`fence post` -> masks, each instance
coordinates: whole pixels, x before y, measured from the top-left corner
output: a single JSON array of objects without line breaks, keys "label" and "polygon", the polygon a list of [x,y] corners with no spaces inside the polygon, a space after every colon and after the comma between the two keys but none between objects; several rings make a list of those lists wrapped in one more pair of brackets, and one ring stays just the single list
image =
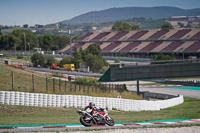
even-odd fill
[{"label": "fence post", "polygon": [[111,86],[109,82],[109,94],[111,91]]},{"label": "fence post", "polygon": [[61,92],[61,79],[59,79],[59,92]]},{"label": "fence post", "polygon": [[70,92],[72,92],[72,88],[71,81],[70,79]]},{"label": "fence post", "polygon": [[55,93],[55,79],[53,77],[53,93]]},{"label": "fence post", "polygon": [[78,84],[79,88],[79,93],[81,91],[81,87],[79,82]]},{"label": "fence post", "polygon": [[92,90],[92,94],[94,90],[93,90],[94,88],[94,84],[93,83],[91,84]]},{"label": "fence post", "polygon": [[97,94],[97,83],[95,83],[95,90]]},{"label": "fence post", "polygon": [[12,78],[12,91],[14,91],[14,72],[12,70],[11,74]]},{"label": "fence post", "polygon": [[66,91],[67,81],[65,79],[65,93]]},{"label": "fence post", "polygon": [[35,88],[34,78],[34,74],[32,74],[32,80],[33,88],[33,92],[35,92],[34,88]]},{"label": "fence post", "polygon": [[75,93],[76,91],[76,74],[75,76]]},{"label": "fence post", "polygon": [[89,94],[89,82],[87,85],[87,94]]},{"label": "fence post", "polygon": [[112,93],[114,90],[114,84],[112,84]]},{"label": "fence post", "polygon": [[140,93],[139,88],[139,80],[137,80],[137,95],[141,94]]},{"label": "fence post", "polygon": [[83,84],[83,92],[85,92],[85,86],[83,82],[82,86]]},{"label": "fence post", "polygon": [[46,77],[46,92],[48,92],[48,77]]}]

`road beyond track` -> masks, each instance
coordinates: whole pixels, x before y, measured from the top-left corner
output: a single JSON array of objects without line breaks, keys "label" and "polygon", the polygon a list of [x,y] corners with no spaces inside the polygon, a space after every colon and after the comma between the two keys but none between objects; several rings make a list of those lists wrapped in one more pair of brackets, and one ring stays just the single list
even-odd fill
[{"label": "road beyond track", "polygon": [[57,70],[50,69],[46,68],[42,68],[30,67],[23,67],[23,69],[28,69],[41,72],[50,72],[59,73],[71,75],[85,76],[92,77],[98,77],[98,78],[102,76],[102,74],[96,73],[87,73],[81,72],[71,71]]}]

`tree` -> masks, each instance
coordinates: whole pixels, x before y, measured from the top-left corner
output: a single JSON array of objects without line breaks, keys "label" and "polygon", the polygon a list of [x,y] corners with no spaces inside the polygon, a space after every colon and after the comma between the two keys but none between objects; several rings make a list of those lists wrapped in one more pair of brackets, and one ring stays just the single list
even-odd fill
[{"label": "tree", "polygon": [[43,67],[45,63],[45,59],[44,55],[39,53],[36,53],[31,56],[31,60],[33,64],[34,67],[37,67],[39,65]]},{"label": "tree", "polygon": [[132,30],[139,30],[140,28],[140,26],[138,25],[133,25],[132,28]]},{"label": "tree", "polygon": [[53,36],[54,44],[56,46],[58,46],[53,48],[61,49],[65,47],[69,42],[69,37],[65,36],[61,36],[55,35],[57,36]]},{"label": "tree", "polygon": [[99,57],[101,57],[101,49],[99,45],[95,44],[91,44],[87,49],[87,54],[90,54],[88,53],[95,55]]},{"label": "tree", "polygon": [[65,64],[71,64],[72,63],[72,59],[68,57],[63,57],[61,61],[60,62],[60,66],[64,65]]},{"label": "tree", "polygon": [[49,67],[50,66],[54,63],[56,62],[55,57],[53,56],[46,56],[45,59],[46,61],[45,66]]},{"label": "tree", "polygon": [[112,26],[112,30],[115,31],[127,31],[131,30],[131,26],[127,23],[117,22]]},{"label": "tree", "polygon": [[40,47],[44,49],[45,50],[52,50],[53,49],[54,51],[54,47],[55,48],[53,39],[51,35],[43,35],[45,36],[40,36],[39,40],[40,39],[39,43],[40,41]]},{"label": "tree", "polygon": [[95,72],[99,72],[103,67],[108,65],[106,61],[106,60],[101,57],[96,56],[98,55],[94,55],[90,53],[88,55],[87,53],[85,60],[85,64],[90,67],[91,70]]},{"label": "tree", "polygon": [[2,32],[0,27],[0,35],[2,35]]},{"label": "tree", "polygon": [[90,67],[91,71],[93,68],[93,64],[95,61],[96,60],[96,56],[91,54],[90,52],[88,55],[87,53],[85,60],[85,64]]},{"label": "tree", "polygon": [[162,25],[161,28],[164,29],[169,29],[167,30],[171,29],[175,29],[174,28],[170,23],[166,23]]}]

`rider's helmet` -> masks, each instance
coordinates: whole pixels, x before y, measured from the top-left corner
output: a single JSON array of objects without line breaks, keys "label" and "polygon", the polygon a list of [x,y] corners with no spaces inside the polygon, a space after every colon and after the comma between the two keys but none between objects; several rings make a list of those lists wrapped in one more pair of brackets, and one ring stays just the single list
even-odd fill
[{"label": "rider's helmet", "polygon": [[91,103],[90,101],[89,106],[93,108],[94,106],[95,108],[95,105],[92,101]]}]

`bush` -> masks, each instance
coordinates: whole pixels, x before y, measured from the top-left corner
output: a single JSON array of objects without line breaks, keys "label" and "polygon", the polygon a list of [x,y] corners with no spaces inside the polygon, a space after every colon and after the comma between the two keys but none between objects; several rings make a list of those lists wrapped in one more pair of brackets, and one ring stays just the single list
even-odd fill
[{"label": "bush", "polygon": [[17,56],[17,59],[23,59],[23,56]]},{"label": "bush", "polygon": [[159,61],[164,60],[175,60],[175,57],[173,56],[161,54],[158,54],[155,59],[155,60]]},{"label": "bush", "polygon": [[115,59],[114,62],[116,63],[120,63],[120,59]]},{"label": "bush", "polygon": [[75,81],[81,84],[94,84],[98,82],[96,78],[76,78],[76,80]]},{"label": "bush", "polygon": [[48,67],[52,65],[52,64],[56,62],[55,59],[55,57],[53,56],[49,56],[45,57],[46,62],[45,60],[45,66]]},{"label": "bush", "polygon": [[31,62],[32,62],[34,67],[37,67],[39,65],[43,67],[44,67],[45,63],[45,59],[44,55],[39,53],[34,53],[36,54],[33,54],[31,58]]}]

